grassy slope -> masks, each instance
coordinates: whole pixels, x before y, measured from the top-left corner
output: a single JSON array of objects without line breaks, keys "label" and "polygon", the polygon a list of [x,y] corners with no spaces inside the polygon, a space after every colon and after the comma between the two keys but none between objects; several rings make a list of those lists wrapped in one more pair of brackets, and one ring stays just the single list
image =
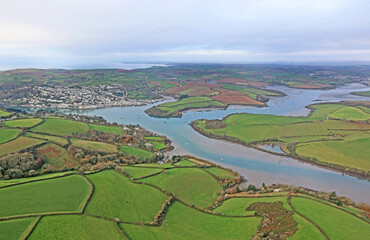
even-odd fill
[{"label": "grassy slope", "polygon": [[63,161],[66,162],[67,162],[69,158],[68,151],[65,149],[55,144],[52,143],[48,143],[38,148],[39,151],[42,152],[46,150],[47,149],[52,149],[57,151],[60,153],[57,153],[50,151],[46,153],[42,154],[43,155],[46,162],[47,163],[57,167],[62,167],[63,165]]},{"label": "grassy slope", "polygon": [[38,176],[25,178],[12,179],[6,180],[0,180],[0,187],[11,185],[19,183],[27,182],[35,180],[44,179],[52,178],[52,177],[65,175],[66,174],[71,173],[71,171],[69,172],[62,172],[46,174]]},{"label": "grassy slope", "polygon": [[53,142],[62,146],[66,145],[68,142],[66,138],[53,136],[41,134],[32,133],[28,132],[27,132],[23,135],[26,136],[42,139],[45,139],[51,142]]},{"label": "grassy slope", "polygon": [[20,119],[7,121],[3,122],[3,124],[9,127],[14,127],[27,128],[32,127],[42,122],[42,119],[38,118],[33,118],[35,119]]},{"label": "grassy slope", "polygon": [[102,132],[110,133],[114,134],[118,134],[122,135],[123,134],[123,130],[122,127],[109,126],[105,126],[92,124],[88,124],[89,128],[95,130]]},{"label": "grassy slope", "polygon": [[1,221],[0,224],[0,239],[7,240],[15,240],[20,239],[20,238],[23,233],[35,219],[36,218],[26,218],[24,219],[18,219],[5,221]]},{"label": "grassy slope", "polygon": [[370,229],[369,224],[349,214],[342,211],[311,200],[301,198],[293,197],[291,201],[295,209],[299,212],[307,217],[311,220],[315,222],[318,226],[322,228],[325,233],[332,239],[367,239],[370,234]]},{"label": "grassy slope", "polygon": [[352,94],[358,95],[361,96],[365,96],[370,97],[370,91],[361,91],[357,92],[353,92]]},{"label": "grassy slope", "polygon": [[35,213],[62,211],[78,211],[82,205],[81,205],[88,195],[90,187],[87,181],[83,177],[75,175],[65,177],[46,181],[35,182],[3,189],[0,189],[0,217],[6,216],[21,215]]},{"label": "grassy slope", "polygon": [[236,177],[233,175],[234,174],[223,169],[216,167],[213,167],[205,169],[207,171],[219,177],[227,179],[232,179]]},{"label": "grassy slope", "polygon": [[153,157],[151,156],[154,154],[146,150],[130,146],[120,145],[118,149],[123,152],[127,155],[131,155],[130,154],[137,156],[141,159]]},{"label": "grassy slope", "polygon": [[149,142],[154,146],[152,147],[158,150],[161,150],[165,148],[166,148],[166,146],[163,142],[151,141]]},{"label": "grassy slope", "polygon": [[100,239],[109,240],[124,239],[123,237],[115,226],[113,222],[101,219],[86,216],[74,215],[66,215],[64,216],[47,216],[42,218],[36,227],[31,235],[28,239],[46,240],[53,239],[66,239],[70,240],[91,239],[102,240]]},{"label": "grassy slope", "polygon": [[0,117],[6,117],[10,115],[11,114],[5,111],[0,109]]},{"label": "grassy slope", "polygon": [[203,171],[199,169],[191,168],[184,168],[182,169],[174,169],[168,170],[164,173],[140,180],[139,181],[147,182],[162,188],[171,193],[174,193],[176,196],[190,204],[197,206],[203,207],[207,207],[215,201],[217,197],[217,191],[221,191],[222,187],[218,183],[212,176]]},{"label": "grassy slope", "polygon": [[19,137],[14,140],[10,142],[5,143],[0,145],[0,156],[2,156],[10,153],[15,152],[40,144],[44,142],[43,140],[36,139],[24,137]]},{"label": "grassy slope", "polygon": [[86,141],[87,140],[73,139],[72,137],[71,141],[72,145],[85,149],[90,150],[95,150],[103,152],[116,152],[117,150],[115,146],[107,143],[102,142]]},{"label": "grassy slope", "polygon": [[78,122],[70,120],[54,118],[49,118],[51,119],[45,119],[44,123],[34,128],[32,128],[32,131],[37,132],[45,133],[55,135],[64,135],[69,136],[73,134],[74,133],[80,132],[84,132],[88,131],[89,127],[86,123]]},{"label": "grassy slope", "polygon": [[137,167],[123,166],[122,169],[133,178],[137,178],[146,176],[156,173],[163,171],[161,169],[151,168]]},{"label": "grassy slope", "polygon": [[18,136],[18,135],[20,131],[19,129],[12,129],[0,128],[0,144],[11,140]]},{"label": "grassy slope", "polygon": [[261,219],[256,217],[246,218],[226,218],[203,213],[187,207],[177,202],[176,202],[169,208],[163,224],[161,227],[145,227],[137,225],[121,224],[124,231],[130,239],[213,239],[251,239]]},{"label": "grassy slope", "polygon": [[86,209],[86,213],[113,218],[118,218],[121,220],[135,222],[149,222],[153,221],[154,217],[161,208],[162,205],[168,197],[156,189],[144,185],[131,183],[128,178],[112,170],[93,174],[88,176],[94,184],[95,188],[94,194]]},{"label": "grassy slope", "polygon": [[188,160],[183,160],[185,159],[181,160],[173,165],[177,166],[193,166],[197,165],[193,162]]}]

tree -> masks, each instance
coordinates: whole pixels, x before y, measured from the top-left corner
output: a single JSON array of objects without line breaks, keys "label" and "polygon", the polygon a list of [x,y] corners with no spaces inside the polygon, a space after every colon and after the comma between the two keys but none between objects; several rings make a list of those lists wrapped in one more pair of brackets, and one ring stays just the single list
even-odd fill
[{"label": "tree", "polygon": [[247,190],[248,191],[255,191],[253,192],[257,191],[257,189],[255,185],[252,184],[248,185]]}]

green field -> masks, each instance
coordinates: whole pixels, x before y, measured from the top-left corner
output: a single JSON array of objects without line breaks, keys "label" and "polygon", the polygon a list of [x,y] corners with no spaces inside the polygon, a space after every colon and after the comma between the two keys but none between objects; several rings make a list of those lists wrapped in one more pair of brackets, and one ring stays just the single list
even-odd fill
[{"label": "green field", "polygon": [[42,122],[42,119],[38,118],[33,118],[35,119],[20,119],[7,121],[3,122],[3,124],[9,127],[25,128],[29,128],[34,126]]},{"label": "green field", "polygon": [[118,218],[123,221],[140,222],[149,222],[153,221],[154,217],[168,197],[156,189],[144,185],[131,183],[128,178],[112,170],[89,175],[88,177],[93,183],[95,188],[94,195],[87,206],[86,211],[87,213],[111,218]]},{"label": "green field", "polygon": [[45,141],[37,139],[25,137],[19,137],[14,140],[0,145],[0,156],[7,155],[7,154],[19,151],[23,149],[27,149],[28,148],[42,143],[45,142]]},{"label": "green field", "polygon": [[6,186],[12,185],[20,183],[23,183],[36,180],[54,178],[52,177],[58,176],[62,176],[70,173],[74,173],[71,171],[67,172],[63,172],[51,173],[38,176],[33,177],[21,178],[5,180],[0,180],[0,188]]},{"label": "green field", "polygon": [[164,142],[151,141],[150,142],[156,150],[161,150],[166,148],[166,144],[162,143]]},{"label": "green field", "polygon": [[36,127],[31,129],[33,132],[48,133],[46,134],[65,136],[70,136],[74,133],[79,133],[88,131],[89,127],[86,123],[78,122],[70,120],[64,119],[55,118],[51,118],[49,119],[45,119],[44,123]]},{"label": "green field", "polygon": [[66,138],[62,137],[50,136],[52,135],[39,134],[27,132],[23,135],[29,137],[31,137],[41,139],[42,139],[55,143],[61,146],[63,146],[67,144],[68,142]]},{"label": "green field", "polygon": [[143,177],[157,173],[161,172],[163,170],[156,168],[151,168],[137,167],[123,166],[122,169],[133,178],[138,178]]},{"label": "green field", "polygon": [[197,165],[193,162],[185,159],[183,159],[173,165],[178,166],[182,166],[180,167],[187,166],[193,166]]},{"label": "green field", "polygon": [[216,200],[217,196],[217,191],[221,191],[222,187],[218,183],[212,176],[203,171],[199,169],[193,168],[178,168],[174,169],[167,170],[161,174],[140,180],[138,181],[146,182],[162,188],[187,202],[192,205],[206,208]]},{"label": "green field", "polygon": [[358,92],[353,92],[352,94],[361,96],[365,96],[370,97],[370,91],[360,91]]},{"label": "green field", "polygon": [[[369,154],[369,137],[370,125],[367,120],[370,119],[370,113],[367,113],[364,109],[357,106],[349,106],[341,104],[318,104],[309,106],[314,110],[309,117],[292,117],[271,115],[255,114],[232,114],[222,120],[224,125],[218,125],[221,127],[209,127],[211,120],[200,120],[192,122],[192,126],[197,130],[203,134],[212,137],[218,137],[251,145],[256,145],[266,143],[277,143],[282,144],[282,149],[292,156],[315,162],[323,163],[338,169],[352,168],[348,171],[364,174],[370,169]],[[293,151],[288,151],[286,147],[293,148]]]},{"label": "green field", "polygon": [[337,209],[308,199],[293,197],[291,201],[295,210],[302,214],[308,218],[313,221],[328,235],[330,239],[367,239],[370,234],[370,229],[369,224],[356,217]]},{"label": "green field", "polygon": [[66,165],[64,164],[70,164],[77,165],[73,162],[69,162],[69,157],[70,159],[68,152],[63,148],[53,143],[48,143],[38,148],[37,149],[38,152],[43,155],[44,159],[45,159],[46,163],[50,164],[56,167],[61,167]]},{"label": "green field", "polygon": [[0,109],[0,117],[5,117],[10,116],[10,113]]},{"label": "green field", "polygon": [[113,222],[102,219],[87,216],[79,215],[66,215],[64,216],[47,216],[42,218],[34,230],[29,239],[33,239],[37,240],[42,239],[66,239],[71,240],[90,239],[99,240],[103,239],[109,240],[124,239],[117,228],[115,226]]},{"label": "green field", "polygon": [[23,234],[28,228],[35,220],[37,218],[27,218],[23,219],[18,219],[6,221],[1,221],[0,224],[0,239],[9,240],[24,239],[20,237],[23,235]]},{"label": "green field", "polygon": [[123,130],[122,127],[110,126],[97,125],[93,124],[88,124],[89,128],[97,131],[109,133],[122,135],[123,134]]},{"label": "green field", "polygon": [[90,186],[84,178],[76,175],[53,179],[46,181],[35,182],[14,186],[13,187],[0,189],[0,217],[19,215],[24,215],[37,213],[41,213],[62,211],[77,211],[81,210],[82,204],[87,197],[90,190]]},{"label": "green field", "polygon": [[261,219],[256,217],[246,218],[229,218],[205,214],[175,202],[169,209],[165,219],[164,224],[160,227],[154,227],[125,224],[121,224],[124,231],[130,239],[211,239],[251,239]]},{"label": "green field", "polygon": [[117,150],[116,146],[112,145],[107,143],[101,142],[88,141],[79,139],[73,139],[72,137],[71,141],[72,145],[88,150],[94,151],[94,150],[102,152],[116,152]]},{"label": "green field", "polygon": [[151,116],[158,117],[181,117],[182,113],[180,112],[187,110],[187,109],[208,108],[214,108],[212,107],[223,108],[227,106],[224,104],[207,97],[188,97],[175,102],[170,102],[159,105],[151,108],[145,111]]},{"label": "green field", "polygon": [[127,155],[131,155],[130,154],[138,157],[142,160],[144,160],[146,158],[151,158],[153,154],[153,153],[150,152],[146,150],[130,146],[120,145],[118,149],[123,152]]},{"label": "green field", "polygon": [[210,168],[204,169],[214,175],[224,179],[231,179],[235,178],[234,174],[231,172],[225,170],[221,168],[216,167],[212,167]]},{"label": "green field", "polygon": [[18,135],[20,132],[20,130],[18,129],[12,129],[0,128],[0,144],[11,140],[18,136]]}]

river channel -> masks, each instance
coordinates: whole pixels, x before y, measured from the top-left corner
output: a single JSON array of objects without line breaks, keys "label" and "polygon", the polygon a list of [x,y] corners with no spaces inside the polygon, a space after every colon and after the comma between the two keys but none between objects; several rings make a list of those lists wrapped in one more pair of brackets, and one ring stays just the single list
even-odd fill
[{"label": "river channel", "polygon": [[[259,186],[263,183],[269,184],[280,183],[306,187],[317,190],[330,191],[335,191],[340,195],[348,196],[356,201],[370,202],[370,182],[321,168],[286,157],[273,155],[237,144],[208,138],[194,131],[189,125],[191,121],[199,119],[220,119],[232,113],[255,113],[294,116],[306,116],[309,112],[306,106],[313,103],[349,100],[370,100],[363,97],[352,95],[351,91],[370,90],[370,88],[357,84],[350,84],[339,88],[327,90],[308,90],[294,89],[283,86],[273,86],[268,88],[285,92],[288,96],[271,98],[267,107],[261,108],[242,106],[231,106],[225,110],[192,111],[184,113],[182,118],[156,118],[148,116],[144,111],[148,108],[159,103],[136,107],[117,107],[84,111],[66,110],[61,112],[103,116],[107,121],[125,124],[138,124],[154,132],[165,135],[172,141],[175,149],[168,155],[187,154],[212,161],[240,172],[250,183]],[[166,99],[171,102],[174,99]]]}]

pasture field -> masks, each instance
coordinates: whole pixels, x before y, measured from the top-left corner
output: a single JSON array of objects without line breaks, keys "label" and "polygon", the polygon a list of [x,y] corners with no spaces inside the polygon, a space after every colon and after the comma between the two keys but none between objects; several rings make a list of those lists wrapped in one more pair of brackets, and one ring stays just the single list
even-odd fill
[{"label": "pasture field", "polygon": [[161,150],[166,148],[167,146],[162,142],[153,141],[149,141],[155,149],[160,151]]},{"label": "pasture field", "polygon": [[209,168],[204,169],[212,174],[224,179],[231,179],[235,178],[234,174],[221,168],[216,167],[212,167],[210,168]]},{"label": "pasture field", "polygon": [[46,163],[53,165],[55,167],[61,167],[70,165],[71,166],[75,166],[79,163],[77,162],[72,160],[72,157],[70,157],[67,151],[63,148],[53,143],[48,143],[38,148],[37,149],[38,152],[43,155],[44,159],[45,159]]},{"label": "pasture field", "polygon": [[46,216],[42,218],[28,239],[33,239],[37,240],[42,239],[67,239],[71,240],[90,239],[97,239],[95,240],[103,239],[109,240],[124,239],[112,221],[107,221],[103,219],[80,215],[64,215],[62,216]]},{"label": "pasture field", "polygon": [[185,201],[190,204],[206,208],[216,200],[217,196],[217,192],[222,190],[222,188],[214,178],[205,172],[199,169],[193,168],[175,168],[167,170],[161,174],[146,178],[138,181],[149,183],[164,189],[169,192],[173,193],[177,196]]},{"label": "pasture field", "polygon": [[0,144],[11,140],[17,137],[20,132],[20,130],[18,129],[14,129],[0,128]]},{"label": "pasture field", "polygon": [[150,168],[138,167],[122,166],[121,168],[128,174],[133,178],[138,178],[143,177],[157,173],[161,172],[163,170],[156,168]]},{"label": "pasture field", "polygon": [[93,197],[91,199],[86,209],[86,213],[112,218],[119,218],[120,220],[134,222],[149,222],[153,221],[155,215],[160,210],[162,205],[168,197],[158,190],[144,185],[131,183],[129,179],[116,171],[111,170],[89,175],[87,176],[93,183],[95,188]]},{"label": "pasture field", "polygon": [[137,156],[141,159],[148,158],[152,157],[153,153],[148,151],[147,150],[134,147],[130,146],[120,145],[118,149],[128,155],[132,154],[133,155]]},{"label": "pasture field", "polygon": [[89,127],[86,123],[78,122],[66,119],[54,118],[47,118],[49,119],[45,119],[44,123],[35,127],[31,129],[31,131],[36,132],[62,136],[70,136],[74,133],[79,133],[88,131]]},{"label": "pasture field", "polygon": [[211,215],[200,212],[176,202],[169,208],[163,224],[159,227],[155,227],[125,224],[120,225],[129,238],[134,239],[211,239],[251,239],[261,219],[257,217],[243,218],[229,218]]},{"label": "pasture field", "polygon": [[327,165],[336,169],[348,171],[351,173],[367,174],[370,169],[370,165],[369,158],[370,152],[368,147],[370,143],[369,133],[370,129],[370,125],[368,121],[370,118],[370,113],[368,113],[358,106],[351,106],[343,104],[317,104],[309,106],[314,110],[309,117],[293,117],[269,115],[257,114],[232,114],[222,120],[222,124],[212,124],[211,120],[198,120],[191,123],[194,129],[207,136],[221,138],[232,141],[249,145],[256,145],[266,143],[277,143],[282,144],[282,149],[290,156],[316,163]]},{"label": "pasture field", "polygon": [[25,218],[23,219],[17,219],[6,221],[1,221],[0,224],[0,239],[8,240],[19,239],[23,239],[21,237],[26,230],[36,219],[37,218]]},{"label": "pasture field", "polygon": [[10,113],[6,111],[0,109],[0,117],[6,117],[10,116]]},{"label": "pasture field", "polygon": [[178,162],[173,165],[177,166],[193,166],[197,165],[193,162],[185,159],[183,159]]},{"label": "pasture field", "polygon": [[180,112],[187,110],[187,109],[208,108],[216,107],[219,108],[223,108],[227,106],[224,104],[207,97],[188,97],[175,102],[171,102],[162,104],[157,106],[155,106],[147,110],[145,112],[151,116],[160,117],[181,117],[182,113]]},{"label": "pasture field", "polygon": [[121,135],[123,134],[123,128],[121,127],[111,126],[107,126],[92,124],[88,124],[89,128],[97,131],[109,133]]},{"label": "pasture field", "polygon": [[43,175],[33,177],[21,178],[12,179],[6,180],[0,180],[0,188],[6,186],[14,185],[15,184],[24,183],[37,180],[46,179],[52,178],[58,176],[62,176],[68,174],[73,173],[73,171],[69,171],[67,172],[63,172],[51,173]]},{"label": "pasture field", "polygon": [[149,137],[145,137],[145,139],[155,141],[163,141],[163,137],[155,136],[151,136]]},{"label": "pasture field", "polygon": [[43,181],[28,183],[7,188],[0,189],[0,217],[50,212],[79,211],[87,197],[91,187],[83,177],[75,175]]},{"label": "pasture field", "polygon": [[360,91],[358,92],[353,92],[352,94],[361,96],[365,96],[370,97],[370,91]]},{"label": "pasture field", "polygon": [[6,143],[1,144],[0,147],[0,156],[7,155],[7,154],[19,151],[23,149],[27,149],[28,148],[42,143],[45,142],[45,141],[37,139],[25,137],[23,137],[22,136],[17,138],[16,139]]},{"label": "pasture field", "polygon": [[340,210],[305,198],[293,197],[291,200],[293,207],[299,212],[308,218],[313,221],[328,235],[330,239],[366,239],[370,234],[370,229],[369,224],[354,216]]},{"label": "pasture field", "polygon": [[55,143],[61,146],[68,144],[68,142],[66,138],[60,137],[49,135],[43,134],[39,134],[28,132],[27,131],[24,135],[24,136],[29,137],[31,137],[46,140],[50,142],[51,142]]},{"label": "pasture field", "polygon": [[8,127],[21,128],[29,128],[34,126],[42,122],[42,119],[38,118],[35,118],[31,119],[21,119],[5,121],[4,120],[3,124]]},{"label": "pasture field", "polygon": [[145,163],[143,164],[136,164],[136,166],[144,167],[153,168],[162,168],[160,169],[169,168],[173,168],[174,166],[170,163],[161,164],[153,163]]},{"label": "pasture field", "polygon": [[84,149],[93,151],[95,150],[103,152],[116,152],[117,150],[116,146],[114,146],[114,145],[102,142],[89,141],[85,140],[71,138],[71,144],[77,147],[83,148]]}]

